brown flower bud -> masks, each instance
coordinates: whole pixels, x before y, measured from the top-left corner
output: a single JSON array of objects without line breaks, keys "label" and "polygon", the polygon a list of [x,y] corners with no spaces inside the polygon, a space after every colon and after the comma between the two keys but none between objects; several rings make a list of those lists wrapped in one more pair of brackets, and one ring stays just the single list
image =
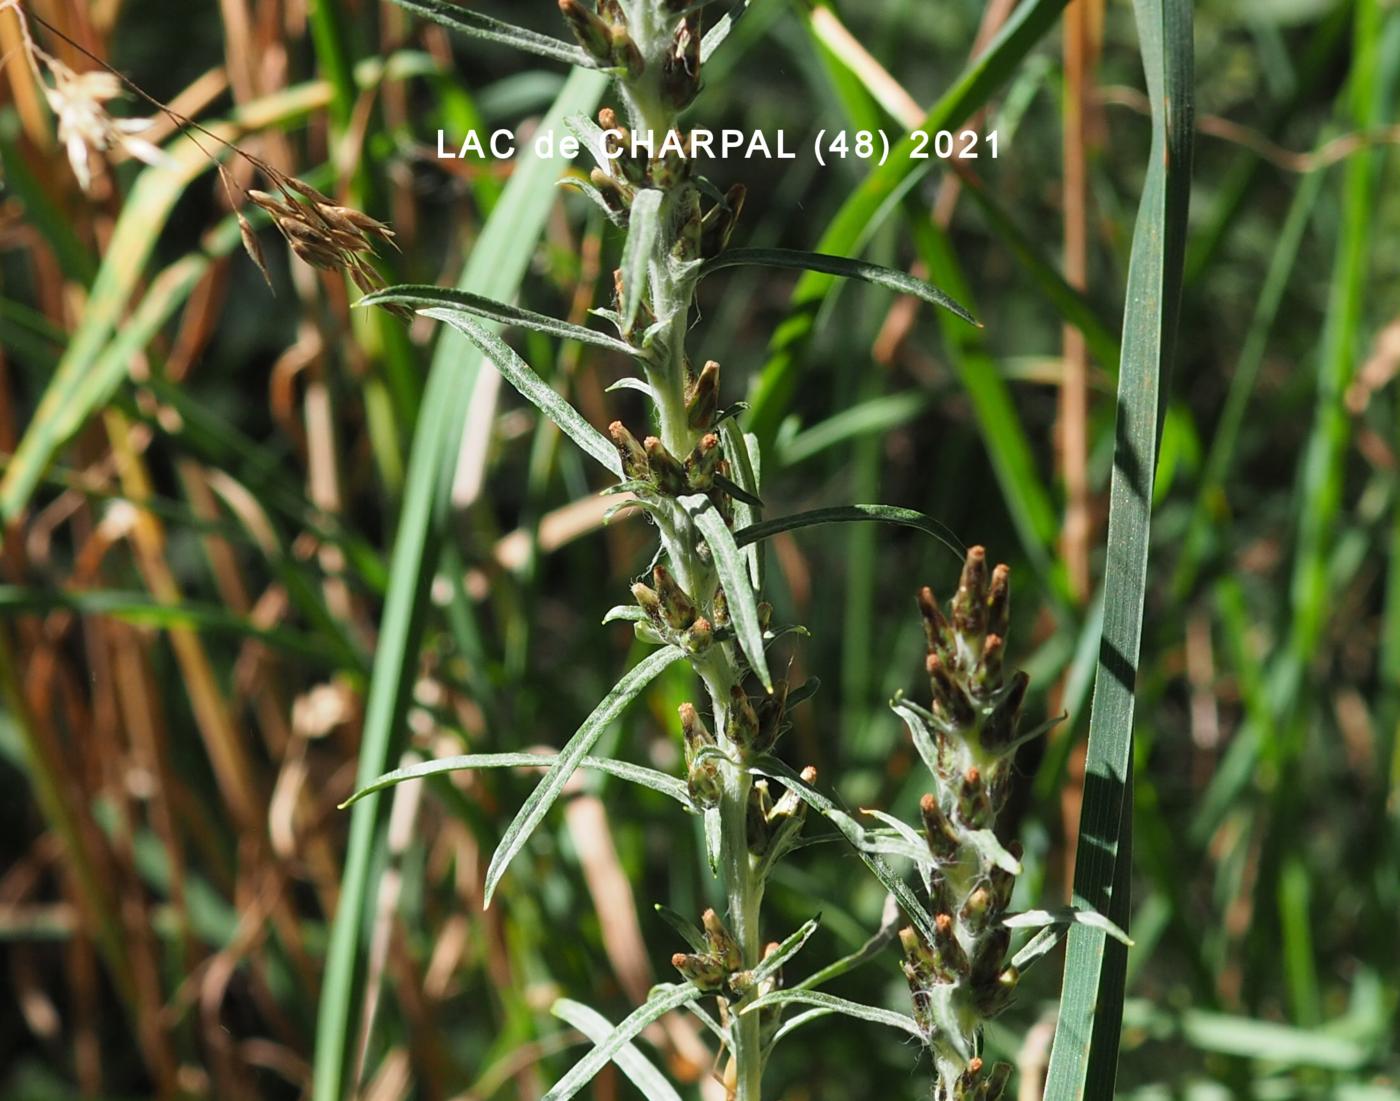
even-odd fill
[{"label": "brown flower bud", "polygon": [[650,463],[645,449],[619,420],[609,424],[609,434],[618,450],[624,474],[629,480],[649,481],[651,477]]},{"label": "brown flower bud", "polygon": [[687,397],[687,419],[689,427],[696,430],[708,430],[718,409],[719,393],[719,377],[720,365],[715,361],[711,360],[706,362]]}]

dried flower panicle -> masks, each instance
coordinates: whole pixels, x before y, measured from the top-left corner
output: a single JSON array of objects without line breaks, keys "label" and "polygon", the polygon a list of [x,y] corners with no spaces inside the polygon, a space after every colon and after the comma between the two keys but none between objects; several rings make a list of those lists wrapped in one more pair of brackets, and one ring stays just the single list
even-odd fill
[{"label": "dried flower panicle", "polygon": [[920,817],[929,857],[921,866],[934,917],[933,942],[912,927],[900,931],[904,969],[913,996],[915,1012],[936,1064],[935,1101],[995,1101],[1002,1096],[1011,1068],[985,1066],[978,1054],[981,1023],[1007,1006],[1020,976],[1006,960],[1011,933],[1002,923],[1019,869],[1019,845],[999,843],[992,829],[1006,798],[1012,755],[1019,742],[1018,725],[1027,683],[1025,673],[1005,674],[1003,659],[1009,616],[1009,569],[1001,564],[989,573],[984,549],[976,546],[967,553],[957,591],[946,614],[928,587],[918,597],[927,641],[926,663],[933,705],[926,710],[901,697],[893,706],[921,737],[936,787],[921,800]]}]

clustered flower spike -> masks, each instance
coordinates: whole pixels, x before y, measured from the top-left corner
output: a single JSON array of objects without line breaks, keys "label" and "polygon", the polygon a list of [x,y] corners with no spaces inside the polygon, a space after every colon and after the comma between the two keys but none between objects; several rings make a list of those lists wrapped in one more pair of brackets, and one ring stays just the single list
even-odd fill
[{"label": "clustered flower spike", "polygon": [[917,597],[927,637],[926,663],[933,703],[927,710],[900,698],[894,706],[912,727],[919,723],[936,790],[924,795],[919,809],[929,858],[920,863],[934,918],[932,944],[912,926],[900,931],[904,971],[913,995],[915,1015],[928,1040],[935,1064],[935,1101],[998,1101],[1012,1070],[1008,1065],[986,1066],[979,1055],[981,1023],[1007,1006],[1020,976],[1006,960],[1011,933],[1002,923],[1019,869],[1019,845],[1002,846],[992,829],[1005,800],[1027,678],[1022,672],[1005,675],[1003,659],[1009,616],[1009,568],[999,564],[989,575],[984,549],[976,546],[968,552],[957,591],[946,616],[929,587]]}]

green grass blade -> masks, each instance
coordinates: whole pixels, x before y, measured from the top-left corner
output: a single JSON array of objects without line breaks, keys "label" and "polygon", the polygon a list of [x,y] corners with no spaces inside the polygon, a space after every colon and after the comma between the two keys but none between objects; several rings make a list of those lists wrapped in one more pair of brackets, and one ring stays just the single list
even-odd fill
[{"label": "green grass blade", "polygon": [[796,250],[769,248],[731,249],[706,262],[700,270],[701,278],[724,268],[753,266],[813,272],[848,279],[854,279],[912,296],[947,310],[963,320],[975,325],[979,324],[970,312],[947,294],[926,281],[899,270],[850,258]]},{"label": "green grass blade", "polygon": [[[480,355],[463,355],[461,348],[443,341],[435,355],[411,449],[404,501],[400,512],[369,692],[357,774],[360,787],[382,774],[403,735],[402,721],[415,677],[416,654],[446,511],[451,474],[470,397],[482,363]],[[374,889],[371,862],[382,829],[378,795],[364,799],[354,808],[339,905],[332,928],[317,1021],[313,1097],[316,1101],[339,1101],[344,1094],[348,1028],[358,1002],[360,942]],[[559,163],[525,153],[477,242],[459,283],[462,289],[500,299],[515,296],[555,198]],[[580,69],[572,73],[541,127],[559,127],[567,114],[592,108],[608,82],[604,74]]]},{"label": "green grass blade", "polygon": [[[1193,97],[1192,9],[1188,0],[1137,0],[1135,8],[1152,112],[1153,140],[1133,241],[1127,288],[1105,575],[1105,614],[1090,724],[1074,890],[1074,906],[1094,909],[1126,930],[1130,836],[1132,733],[1147,570],[1151,504],[1162,396],[1172,360],[1183,267],[1192,155]],[[1045,1095],[1046,1101],[1109,1101],[1113,1097],[1123,1000],[1124,948],[1109,944],[1104,930],[1076,924],[1069,933],[1062,994]]]},{"label": "green grass blade", "polygon": [[562,339],[573,340],[630,356],[639,356],[639,351],[631,345],[607,334],[458,289],[437,287],[432,285],[400,285],[370,294],[359,300],[355,305],[364,306],[396,303],[421,311],[434,307],[453,308],[505,325],[518,327]]},{"label": "green grass blade", "polygon": [[565,400],[499,338],[462,310],[439,308],[421,310],[422,315],[446,322],[473,342],[495,367],[522,395],[539,409],[585,452],[618,477],[622,475],[621,463],[616,447],[594,428]]},{"label": "green grass blade", "polygon": [[716,572],[724,589],[739,644],[752,669],[767,691],[772,692],[772,678],[767,666],[762,627],[759,622],[756,599],[745,559],[725,521],[708,497],[700,494],[680,498],[681,503],[703,536],[711,551]]},{"label": "green grass blade", "polygon": [[[386,773],[353,794],[340,808],[348,807],[368,795],[406,781],[463,770],[486,768],[549,767],[557,761],[558,754],[547,753],[507,752],[503,753],[459,755],[427,761]],[[575,767],[600,771],[656,790],[693,809],[686,783],[677,777],[646,767],[615,759],[584,756]]]},{"label": "green grass blade", "polygon": [[598,705],[558,754],[555,760],[508,827],[491,859],[485,878],[483,904],[488,906],[506,869],[540,823],[587,752],[625,708],[663,670],[684,656],[678,648],[669,646],[656,651],[625,674]]}]

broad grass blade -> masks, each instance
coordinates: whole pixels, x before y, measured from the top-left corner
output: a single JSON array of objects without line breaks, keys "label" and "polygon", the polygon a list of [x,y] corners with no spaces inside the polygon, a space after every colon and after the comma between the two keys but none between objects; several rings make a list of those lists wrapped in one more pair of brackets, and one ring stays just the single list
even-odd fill
[{"label": "broad grass blade", "polygon": [[[1073,905],[1098,911],[1124,930],[1128,928],[1127,889],[1130,864],[1131,764],[1135,683],[1143,621],[1153,481],[1163,397],[1172,360],[1182,281],[1192,159],[1193,95],[1192,7],[1188,0],[1137,0],[1135,8],[1152,112],[1152,148],[1134,236],[1127,288],[1105,576],[1105,615],[1090,723]],[[1064,982],[1045,1095],[1047,1101],[1109,1101],[1113,1097],[1124,991],[1125,948],[1109,942],[1105,930],[1077,923],[1069,931]]]}]

